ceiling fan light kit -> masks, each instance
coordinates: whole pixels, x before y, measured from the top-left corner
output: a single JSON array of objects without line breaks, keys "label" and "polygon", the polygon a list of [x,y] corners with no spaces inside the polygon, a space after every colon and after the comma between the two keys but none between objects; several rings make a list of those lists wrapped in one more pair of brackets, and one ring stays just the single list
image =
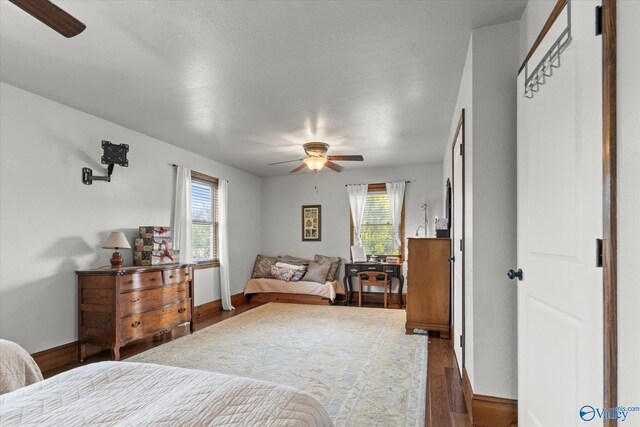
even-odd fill
[{"label": "ceiling fan light kit", "polygon": [[274,165],[298,161],[303,161],[300,165],[291,171],[290,173],[298,172],[306,167],[315,172],[319,171],[325,166],[336,172],[340,172],[345,169],[332,161],[363,161],[364,159],[362,155],[344,155],[328,156],[327,152],[329,148],[329,144],[315,141],[317,142],[309,142],[303,145],[304,150],[308,157],[304,159],[293,160],[271,163],[268,165]]},{"label": "ceiling fan light kit", "polygon": [[313,156],[315,157],[310,157],[303,160],[303,161],[310,170],[316,171],[322,169],[327,161],[327,159],[323,157],[317,157]]}]

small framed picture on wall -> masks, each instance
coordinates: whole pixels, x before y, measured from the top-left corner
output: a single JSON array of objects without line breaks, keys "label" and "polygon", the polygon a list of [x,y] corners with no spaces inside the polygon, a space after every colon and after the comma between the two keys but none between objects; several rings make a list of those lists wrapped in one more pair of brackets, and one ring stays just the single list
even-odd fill
[{"label": "small framed picture on wall", "polygon": [[302,241],[321,241],[321,205],[306,205],[302,207]]}]

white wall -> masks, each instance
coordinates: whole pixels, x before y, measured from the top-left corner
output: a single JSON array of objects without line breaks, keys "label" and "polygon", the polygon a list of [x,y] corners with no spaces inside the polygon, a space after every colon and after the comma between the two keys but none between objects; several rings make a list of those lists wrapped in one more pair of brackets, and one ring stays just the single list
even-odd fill
[{"label": "white wall", "polygon": [[[517,398],[517,339],[516,290],[504,273],[515,265],[516,241],[516,172],[515,168],[516,152],[516,74],[518,66],[518,40],[519,22],[513,22],[480,28],[473,31],[455,111],[452,118],[449,141],[453,139],[461,109],[465,107],[465,211],[465,345],[465,365],[474,393],[507,398]],[[444,179],[450,177],[451,153],[447,150],[444,156],[445,172]]]},{"label": "white wall", "polygon": [[[175,173],[169,162],[186,165],[197,171],[229,180],[231,276],[231,293],[241,292],[251,271],[255,254],[260,251],[260,229],[261,179],[255,176],[25,91],[0,82],[0,187],[1,191],[0,218],[0,337],[18,342],[32,353],[77,340],[77,288],[74,270],[108,265],[111,251],[101,249],[100,245],[108,233],[114,230],[123,230],[132,244],[139,225],[169,225]],[[116,167],[111,182],[96,182],[89,187],[81,182],[81,169],[87,165],[99,176],[103,168],[99,163],[102,151],[100,145],[101,139],[130,144],[129,168]],[[216,271],[204,270],[196,273],[195,303],[200,304],[220,297]],[[132,250],[123,252],[127,265],[132,265]]]},{"label": "white wall", "polygon": [[[640,199],[638,195],[638,187],[640,183],[640,84],[637,73],[640,68],[640,50],[637,45],[640,40],[640,2],[631,0],[618,1],[618,103],[617,107],[618,121],[618,293],[619,406],[637,406],[640,401],[640,279]],[[627,422],[640,423],[640,413],[631,413]]]},{"label": "white wall", "polygon": [[[473,248],[473,183],[472,174],[469,173],[473,158],[473,117],[472,110],[473,68],[473,33],[469,45],[457,98],[456,105],[451,122],[448,145],[443,160],[443,183],[452,177],[451,145],[456,132],[462,110],[465,109],[465,166],[467,170],[465,177],[465,239],[467,247]],[[469,285],[465,286],[465,298],[468,302],[465,308],[465,367],[472,385],[474,376],[474,353],[473,290],[472,282],[474,261],[473,250],[469,250],[465,255],[465,282]],[[457,336],[453,338],[457,346],[461,345],[459,336],[462,332],[462,326],[454,323],[454,328]],[[463,364],[461,359],[458,359],[458,366],[462,369]],[[457,352],[456,357],[461,358],[461,352]],[[460,295],[454,295],[457,299]]]},{"label": "white wall", "polygon": [[[269,177],[263,179],[262,236],[263,241],[262,252],[267,255],[282,255],[287,254],[309,258],[317,254],[332,256],[340,256],[346,260],[350,260],[350,211],[345,184],[375,183],[410,180],[405,191],[405,237],[413,236],[416,230],[423,222],[423,212],[420,206],[425,202],[430,203],[429,218],[429,236],[435,236],[433,220],[437,216],[442,216],[442,164],[436,163],[389,168],[346,170],[342,173],[328,172],[313,173],[305,172],[293,175]],[[322,242],[302,242],[301,237],[301,205],[321,204],[322,208]]]},{"label": "white wall", "polygon": [[518,67],[518,21],[474,30],[473,60],[473,143],[471,169],[472,180],[473,232],[473,291],[474,323],[475,393],[510,398],[517,398],[517,290],[515,284],[506,277],[506,271],[516,265],[516,134],[516,71]]}]

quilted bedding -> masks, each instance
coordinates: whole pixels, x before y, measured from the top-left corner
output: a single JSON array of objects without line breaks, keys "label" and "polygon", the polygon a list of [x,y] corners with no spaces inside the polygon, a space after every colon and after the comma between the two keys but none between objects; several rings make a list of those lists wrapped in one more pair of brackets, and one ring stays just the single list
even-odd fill
[{"label": "quilted bedding", "polygon": [[332,422],[322,405],[309,394],[287,386],[207,371],[200,371],[157,365],[126,362],[102,362],[77,368],[4,395],[0,396],[0,419],[3,427],[20,425],[31,426],[232,426],[333,426]]}]

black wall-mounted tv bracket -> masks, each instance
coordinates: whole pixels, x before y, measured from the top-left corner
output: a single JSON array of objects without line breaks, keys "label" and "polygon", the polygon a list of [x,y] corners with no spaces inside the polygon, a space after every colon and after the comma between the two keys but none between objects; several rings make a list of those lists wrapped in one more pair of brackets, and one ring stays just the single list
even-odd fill
[{"label": "black wall-mounted tv bracket", "polygon": [[129,144],[113,144],[109,141],[102,140],[102,147],[104,152],[100,163],[108,165],[106,171],[106,176],[93,176],[93,170],[85,166],[82,170],[82,182],[87,185],[91,185],[95,181],[106,181],[110,183],[115,164],[117,164],[123,167],[128,167],[127,154],[129,150]]}]

